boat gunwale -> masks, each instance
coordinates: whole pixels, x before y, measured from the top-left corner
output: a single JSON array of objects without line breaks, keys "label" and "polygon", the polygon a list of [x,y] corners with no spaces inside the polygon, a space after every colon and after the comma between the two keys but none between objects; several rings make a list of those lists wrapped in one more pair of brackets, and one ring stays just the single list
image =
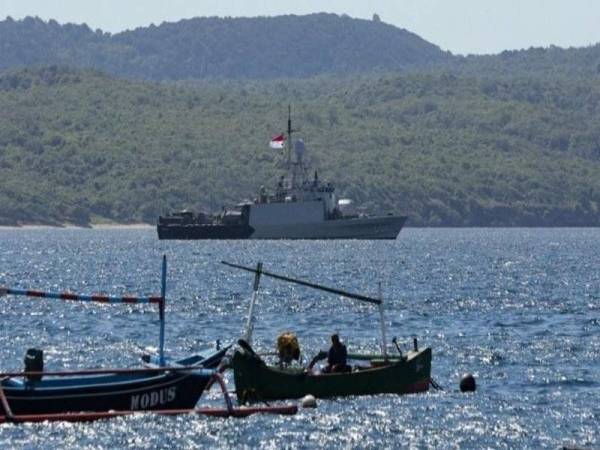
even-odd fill
[{"label": "boat gunwale", "polygon": [[[77,392],[81,390],[102,390],[97,395],[104,395],[102,389],[107,389],[115,387],[120,388],[126,388],[130,386],[143,385],[138,388],[132,389],[130,388],[132,392],[142,389],[157,388],[163,387],[174,382],[179,382],[184,380],[189,377],[209,379],[213,373],[193,373],[183,374],[167,373],[145,377],[141,374],[138,378],[119,381],[84,384],[75,384],[81,381],[89,381],[84,378],[75,378],[67,380],[68,384],[52,386],[45,386],[36,383],[44,383],[44,381],[31,383],[32,384],[24,383],[17,385],[3,384],[2,388],[7,394],[12,393],[41,393],[39,394],[67,391]],[[126,375],[117,375],[106,378],[118,378],[123,377]],[[93,393],[88,394],[81,394],[81,396],[90,395],[96,395]],[[46,380],[48,382],[60,381],[59,380]],[[124,391],[111,391],[114,392],[126,392]],[[69,397],[73,395],[66,395]]]}]

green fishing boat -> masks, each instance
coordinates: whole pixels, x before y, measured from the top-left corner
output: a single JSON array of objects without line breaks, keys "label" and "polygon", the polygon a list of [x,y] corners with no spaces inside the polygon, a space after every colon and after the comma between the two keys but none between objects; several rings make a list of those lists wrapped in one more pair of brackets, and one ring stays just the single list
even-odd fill
[{"label": "green fishing boat", "polygon": [[[431,375],[432,352],[430,348],[419,349],[416,338],[411,351],[403,353],[395,340],[397,354],[392,355],[388,353],[386,342],[386,333],[381,289],[378,299],[348,292],[264,271],[260,262],[255,269],[224,262],[227,265],[255,273],[254,288],[246,329],[245,339],[241,339],[231,361],[238,400],[241,404],[259,401],[300,398],[309,394],[319,398],[361,395],[388,394],[407,394],[427,391],[432,382]],[[306,368],[289,366],[289,360],[270,364],[254,352],[250,345],[253,330],[254,310],[258,293],[259,280],[261,275],[321,290],[354,299],[378,305],[380,314],[382,341],[381,353],[368,355],[347,354],[348,364],[343,372],[321,373],[311,370],[315,362],[328,357],[326,352],[320,352]]]},{"label": "green fishing boat", "polygon": [[[282,368],[276,365],[269,365],[249,348],[238,348],[234,354],[232,360],[237,399],[241,403],[269,400],[300,398],[310,394],[318,398],[359,395],[390,394],[404,394],[428,391],[431,377],[431,348],[426,348],[417,352],[412,351],[404,356],[384,359],[382,355],[360,356],[361,364],[353,366],[351,372],[341,373],[316,373],[300,368]],[[359,355],[348,355],[348,361],[356,360]]]}]

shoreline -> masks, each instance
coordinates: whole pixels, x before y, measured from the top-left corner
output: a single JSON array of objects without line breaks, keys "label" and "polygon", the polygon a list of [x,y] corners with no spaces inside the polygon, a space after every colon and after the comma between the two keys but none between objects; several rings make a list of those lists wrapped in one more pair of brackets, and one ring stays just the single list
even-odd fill
[{"label": "shoreline", "polygon": [[[133,230],[138,229],[142,230],[147,229],[156,229],[156,224],[138,223],[132,224],[92,224],[88,226],[79,226],[70,224],[66,225],[33,225],[31,224],[18,226],[12,225],[0,225],[0,231],[17,230],[59,230],[63,229],[74,230],[124,230],[129,229]],[[592,225],[580,225],[576,226],[570,225],[556,225],[550,226],[546,225],[530,226],[532,225],[486,226],[413,226],[409,225],[402,228],[403,230],[408,229],[506,229],[600,229],[598,224]]]},{"label": "shoreline", "polygon": [[89,226],[65,225],[60,226],[46,225],[33,225],[9,226],[0,225],[0,230],[53,230],[68,229],[85,230],[96,229],[100,230],[115,229],[152,229],[156,227],[153,225],[142,223],[137,223],[133,224],[92,224]]}]

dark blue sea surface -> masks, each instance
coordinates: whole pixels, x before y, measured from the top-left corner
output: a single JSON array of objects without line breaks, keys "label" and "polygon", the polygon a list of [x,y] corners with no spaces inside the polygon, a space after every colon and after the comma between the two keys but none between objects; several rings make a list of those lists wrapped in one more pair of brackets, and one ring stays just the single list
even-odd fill
[{"label": "dark blue sea surface", "polygon": [[[0,230],[0,285],[88,293],[159,293],[161,255],[168,256],[167,350],[182,355],[222,342],[232,342],[241,335],[251,294],[252,275],[220,264],[221,259],[251,266],[262,260],[266,269],[373,296],[382,282],[389,332],[408,350],[414,337],[433,350],[432,373],[445,390],[405,396],[387,395],[320,401],[316,410],[302,410],[294,417],[254,416],[247,419],[220,419],[190,416],[166,417],[143,415],[87,424],[0,425],[0,448],[386,448],[556,448],[563,445],[600,448],[600,229],[405,229],[396,242],[354,241],[200,241],[174,242],[158,241],[154,230]],[[0,369],[21,371],[24,352],[29,347],[44,348],[47,370],[137,365],[143,348],[156,348],[158,340],[158,314],[153,306],[109,305],[5,297],[0,299]],[[351,351],[377,351],[379,343],[378,314],[374,308],[325,293],[263,279],[257,313],[255,347],[266,353],[274,350],[276,336],[287,329],[296,332],[306,361],[327,345],[330,333],[339,332]],[[478,390],[470,395],[458,392],[459,377],[467,371],[477,376]],[[222,405],[216,388],[201,399],[203,405]]]}]

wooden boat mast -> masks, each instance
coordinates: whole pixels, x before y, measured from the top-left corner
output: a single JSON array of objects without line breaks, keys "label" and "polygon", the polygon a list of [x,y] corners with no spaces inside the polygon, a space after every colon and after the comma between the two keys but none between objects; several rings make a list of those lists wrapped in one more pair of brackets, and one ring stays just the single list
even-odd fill
[{"label": "wooden boat mast", "polygon": [[257,301],[258,297],[258,291],[261,273],[262,273],[262,262],[258,262],[256,267],[253,288],[253,292],[250,306],[248,314],[246,327],[244,335],[244,338],[246,342],[251,345],[252,343],[252,337],[254,326],[254,313],[255,305]]},{"label": "wooden boat mast", "polygon": [[166,286],[167,266],[167,262],[166,255],[163,255],[162,265],[161,280],[161,296],[162,300],[159,304],[160,327],[159,338],[159,366],[164,368],[165,364],[164,352],[165,332],[165,312]]},{"label": "wooden boat mast", "polygon": [[382,339],[381,348],[382,346],[382,354],[385,360],[387,360],[387,343],[385,323],[384,310],[383,304],[382,287],[381,282],[378,282],[378,293],[380,301],[378,306],[380,317],[380,323]]}]

